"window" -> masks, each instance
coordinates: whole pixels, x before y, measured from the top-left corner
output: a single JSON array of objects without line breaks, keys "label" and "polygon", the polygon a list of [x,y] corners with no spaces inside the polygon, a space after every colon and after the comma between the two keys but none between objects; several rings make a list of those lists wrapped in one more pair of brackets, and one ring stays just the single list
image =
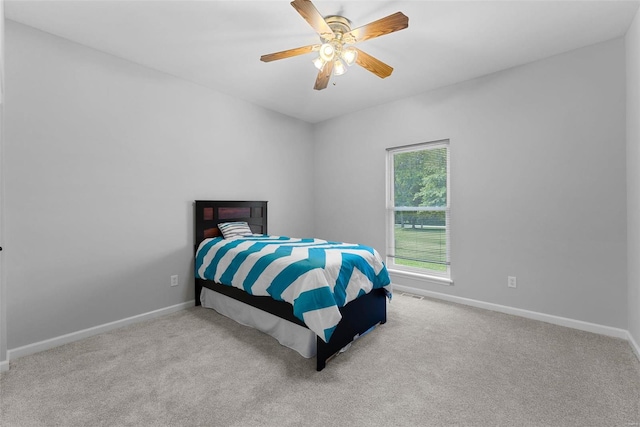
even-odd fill
[{"label": "window", "polygon": [[433,276],[450,277],[449,206],[450,199],[449,188],[449,141],[445,140],[388,149],[387,246],[387,264],[389,268],[399,270]]}]

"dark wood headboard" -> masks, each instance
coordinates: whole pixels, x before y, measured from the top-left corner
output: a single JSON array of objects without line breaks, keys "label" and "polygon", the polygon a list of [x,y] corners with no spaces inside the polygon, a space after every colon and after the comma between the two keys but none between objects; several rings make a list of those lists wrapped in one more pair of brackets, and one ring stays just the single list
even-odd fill
[{"label": "dark wood headboard", "polygon": [[195,243],[196,249],[203,239],[221,236],[217,224],[225,222],[244,221],[248,223],[252,231],[257,234],[267,234],[267,201],[207,201],[197,200],[195,203]]}]

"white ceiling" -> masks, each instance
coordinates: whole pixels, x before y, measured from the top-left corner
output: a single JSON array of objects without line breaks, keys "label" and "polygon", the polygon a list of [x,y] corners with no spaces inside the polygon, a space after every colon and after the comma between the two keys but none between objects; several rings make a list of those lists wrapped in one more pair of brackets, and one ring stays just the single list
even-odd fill
[{"label": "white ceiling", "polygon": [[321,15],[339,14],[351,19],[353,29],[398,11],[409,17],[409,29],[359,43],[358,47],[395,68],[390,78],[382,79],[355,65],[343,76],[333,77],[327,89],[320,91],[313,90],[317,71],[311,62],[315,55],[310,54],[268,63],[260,62],[259,57],[264,54],[317,43],[317,34],[286,0],[258,1],[218,1],[90,0],[72,1],[52,0],[40,1],[6,0],[5,13],[7,18],[262,106],[312,123],[476,77],[624,35],[638,8],[639,1],[390,1],[333,1],[313,0]]}]

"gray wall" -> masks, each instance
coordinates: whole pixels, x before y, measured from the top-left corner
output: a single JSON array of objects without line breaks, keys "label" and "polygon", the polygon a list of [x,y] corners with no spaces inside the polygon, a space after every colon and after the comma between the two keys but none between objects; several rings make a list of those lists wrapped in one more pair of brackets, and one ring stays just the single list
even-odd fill
[{"label": "gray wall", "polygon": [[[6,269],[8,345],[10,349],[194,299],[192,278],[193,238],[193,199],[269,200],[270,231],[276,234],[311,235],[312,178],[304,161],[312,155],[312,135],[310,125],[7,20],[6,33],[5,212],[6,233],[3,245]],[[181,285],[170,289],[169,276],[178,273]]]},{"label": "gray wall", "polygon": [[[3,130],[4,122],[3,118],[4,106],[4,40],[4,1],[0,0],[0,97],[2,97],[2,104],[0,104],[0,242],[4,242],[2,238],[4,233],[3,219],[2,215],[3,211],[2,205],[4,200],[3,185],[3,172],[2,164],[4,160],[3,149]],[[0,371],[4,369],[2,364],[6,362],[7,347],[6,346],[6,300],[4,280],[4,257],[0,256]]]},{"label": "gray wall", "polygon": [[[618,39],[312,126],[12,22],[7,21],[7,88],[5,143],[5,260],[8,348],[18,347],[192,299],[192,200],[198,198],[269,199],[271,232],[278,234],[308,235],[368,243],[385,253],[385,147],[450,137],[452,156],[453,287],[399,279],[395,282],[438,292],[626,329],[640,342],[640,274],[634,266],[640,254],[638,195],[640,186],[638,120],[638,22],[627,37],[627,128],[629,143],[625,146],[625,43]],[[629,199],[629,279],[627,283],[626,203]],[[518,275],[518,289],[506,288],[506,275]],[[170,274],[180,275],[180,287],[168,288]],[[223,156],[244,156],[242,167]],[[631,154],[627,162],[630,185],[626,190],[625,152]],[[342,136],[343,140],[322,137],[327,134]],[[302,161],[314,157],[311,166]]]},{"label": "gray wall", "polygon": [[626,57],[627,109],[626,113],[627,121],[627,191],[628,249],[628,329],[637,346],[640,346],[640,119],[640,12],[638,12],[633,23],[626,36]]},{"label": "gray wall", "polygon": [[[625,46],[621,38],[402,100],[321,123],[315,127],[315,234],[324,238],[365,242],[385,253],[385,148],[449,138],[451,153],[451,252],[453,287],[394,277],[394,282],[421,289],[619,328],[627,328],[625,121]],[[507,275],[518,277],[518,289],[507,288]]]}]

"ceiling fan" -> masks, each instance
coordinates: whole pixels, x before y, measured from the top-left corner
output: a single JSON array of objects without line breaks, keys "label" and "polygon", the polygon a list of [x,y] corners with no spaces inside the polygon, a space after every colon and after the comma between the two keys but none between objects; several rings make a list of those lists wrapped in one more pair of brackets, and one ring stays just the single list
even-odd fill
[{"label": "ceiling fan", "polygon": [[320,44],[309,45],[261,56],[261,61],[266,62],[287,58],[317,51],[319,55],[313,62],[319,70],[315,84],[314,89],[321,90],[326,88],[332,74],[340,75],[347,71],[346,66],[350,66],[356,63],[381,78],[385,78],[392,74],[393,68],[352,45],[356,43],[402,30],[408,27],[408,17],[399,11],[393,14],[352,30],[351,23],[347,18],[338,15],[322,16],[310,0],[293,0],[291,4],[319,35],[321,40]]}]

